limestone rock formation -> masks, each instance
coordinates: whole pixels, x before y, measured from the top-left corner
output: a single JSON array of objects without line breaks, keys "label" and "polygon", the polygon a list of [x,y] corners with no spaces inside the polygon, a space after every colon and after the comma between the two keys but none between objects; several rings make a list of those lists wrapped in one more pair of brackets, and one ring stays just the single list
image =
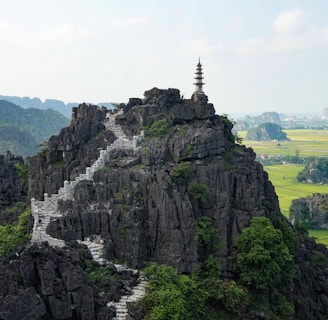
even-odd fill
[{"label": "limestone rock formation", "polygon": [[10,223],[17,217],[6,215],[2,215],[3,211],[8,208],[12,206],[17,202],[25,202],[27,195],[27,181],[19,177],[19,173],[15,165],[24,166],[24,161],[22,157],[13,155],[9,150],[6,155],[0,155],[0,224],[5,224]]},{"label": "limestone rock formation", "polygon": [[293,200],[290,209],[290,218],[293,224],[299,225],[311,229],[328,229],[328,194],[317,194],[319,193],[311,195],[304,198],[300,198]]},{"label": "limestone rock formation", "polygon": [[[103,267],[100,274],[100,266],[91,260],[90,252],[83,246],[69,246],[59,250],[43,244],[18,248],[17,252],[4,258],[0,258],[0,319],[7,320],[69,319],[92,320],[100,320],[113,319],[115,315],[115,310],[107,305],[107,301],[118,301],[121,295],[126,293],[130,285],[137,280],[138,274],[129,273],[128,278],[126,273],[117,270],[114,264]],[[106,278],[102,278],[101,274],[107,274]]]},{"label": "limestone rock formation", "polygon": [[[238,274],[235,256],[235,241],[249,224],[252,217],[264,216],[297,233],[281,214],[277,197],[267,174],[256,160],[253,150],[235,143],[235,136],[231,133],[232,123],[224,116],[215,115],[214,108],[205,95],[196,100],[183,99],[177,89],[165,90],[154,88],[145,92],[144,99],[134,98],[122,105],[114,115],[104,108],[83,104],[74,110],[71,125],[49,140],[47,150],[30,159],[29,176],[29,196],[42,200],[45,193],[56,194],[65,181],[76,181],[73,197],[58,197],[56,213],[47,225],[46,233],[55,239],[66,240],[66,245],[76,246],[75,240],[83,241],[97,237],[102,239],[107,260],[120,261],[133,268],[142,268],[147,262],[154,261],[176,267],[182,273],[190,273],[204,260],[210,246],[220,266],[222,277],[234,280]],[[77,248],[54,249],[44,246],[33,245],[20,253],[2,261],[3,270],[8,270],[9,263],[28,266],[21,279],[1,280],[4,288],[18,288],[22,291],[2,291],[3,296],[24,296],[31,285],[41,296],[43,303],[35,296],[31,302],[41,316],[45,306],[48,313],[55,314],[60,307],[66,315],[61,319],[110,319],[114,317],[110,308],[93,290],[81,273],[88,268]],[[298,267],[294,281],[286,285],[286,295],[293,303],[297,319],[323,319],[328,312],[327,290],[328,286],[328,251],[300,232],[295,258]],[[217,232],[206,246],[197,233],[197,222],[205,215]],[[113,146],[105,163],[93,175],[92,179],[74,180],[96,161],[109,145]],[[140,134],[143,130],[146,137],[134,148],[123,148],[124,140]],[[121,130],[113,130],[113,126],[107,124],[114,119]],[[121,300],[115,293],[111,293],[111,297],[115,302]],[[278,299],[273,290],[271,299]],[[8,297],[8,301],[14,301],[15,297]],[[19,281],[27,282],[23,287]],[[18,262],[26,259],[23,265]]]},{"label": "limestone rock formation", "polygon": [[255,140],[259,141],[274,140],[281,141],[288,140],[286,133],[282,131],[280,125],[272,123],[264,123],[254,128],[249,129],[246,136],[246,140]]}]

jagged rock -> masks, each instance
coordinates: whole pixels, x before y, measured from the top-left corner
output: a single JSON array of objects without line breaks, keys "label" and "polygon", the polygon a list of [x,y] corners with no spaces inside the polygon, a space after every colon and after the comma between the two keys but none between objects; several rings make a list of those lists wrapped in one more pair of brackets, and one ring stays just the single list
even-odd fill
[{"label": "jagged rock", "polygon": [[290,209],[290,219],[295,225],[299,225],[307,228],[322,229],[328,229],[328,214],[327,216],[328,208],[328,194],[316,194],[302,198],[294,199],[291,204]]},{"label": "jagged rock", "polygon": [[[76,188],[73,202],[60,202],[60,207],[63,217],[51,222],[48,228],[49,234],[54,237],[64,239],[66,230],[75,231],[80,239],[96,234],[101,234],[104,239],[108,239],[106,247],[109,258],[127,261],[132,267],[142,267],[146,261],[155,260],[161,263],[170,264],[178,268],[180,272],[191,272],[202,259],[202,247],[196,239],[196,219],[201,215],[207,215],[213,218],[221,236],[215,242],[225,243],[225,248],[218,253],[224,275],[232,274],[234,269],[229,256],[235,238],[239,236],[242,229],[248,226],[252,215],[270,215],[265,203],[270,203],[270,207],[279,210],[274,190],[260,164],[254,162],[255,155],[253,151],[242,146],[238,146],[231,142],[231,124],[224,122],[218,115],[203,121],[181,125],[164,140],[145,140],[133,166],[121,168],[116,159],[116,166],[107,172],[95,173],[94,182],[88,181],[81,182]],[[177,163],[183,161],[192,161],[193,174],[185,185],[176,185],[172,173]],[[192,182],[207,186],[211,195],[206,203],[193,199],[188,194],[187,187]]]},{"label": "jagged rock", "polygon": [[17,202],[25,202],[27,195],[27,182],[23,179],[19,177],[18,171],[15,167],[15,165],[24,165],[24,159],[20,156],[14,156],[9,150],[6,155],[0,155],[0,224],[2,225],[11,223],[16,220],[17,216],[22,212],[15,212],[17,213],[12,215],[4,214],[3,216],[2,212],[7,208],[13,206]]},{"label": "jagged rock", "polygon": [[[96,284],[88,283],[84,270],[85,259],[89,260],[88,252],[79,247],[79,252],[73,249],[77,245],[73,243],[73,247],[67,247],[63,249],[56,249],[46,245],[34,245],[23,248],[16,254],[0,259],[0,318],[5,320],[28,319],[26,320],[51,319],[55,320],[64,319],[89,320],[96,319],[112,319],[115,311],[107,307],[106,303],[115,297],[119,299],[121,289],[128,278],[126,272],[120,280],[121,273],[117,273],[115,268],[111,268],[112,280],[108,279],[107,295],[99,295],[99,289]],[[129,279],[131,283],[136,281],[137,274],[132,274]],[[96,268],[100,267],[95,263]]]},{"label": "jagged rock", "polygon": [[[142,268],[146,262],[153,261],[174,266],[182,273],[192,272],[206,256],[206,246],[198,239],[196,227],[199,217],[206,216],[213,222],[213,226],[218,232],[210,244],[220,265],[222,277],[234,278],[237,273],[234,252],[235,241],[254,216],[263,216],[287,223],[280,212],[277,196],[261,164],[256,162],[254,151],[236,143],[231,131],[233,125],[227,118],[214,115],[214,109],[205,96],[198,99],[182,99],[176,89],[162,90],[155,88],[146,92],[144,100],[131,99],[127,106],[122,106],[116,118],[116,123],[121,125],[127,137],[139,134],[143,125],[149,126],[156,120],[165,118],[170,126],[168,134],[162,139],[145,138],[137,151],[117,151],[112,153],[106,166],[94,173],[93,180],[81,180],[74,189],[74,199],[61,199],[58,203],[60,216],[52,219],[46,231],[55,238],[64,239],[67,232],[74,232],[79,240],[96,235],[103,239],[107,258],[123,261],[131,267]],[[106,110],[91,106],[82,105],[76,110],[70,127],[62,131],[60,135],[51,139],[46,157],[40,155],[31,161],[30,194],[41,197],[44,191],[50,193],[61,185],[63,180],[75,176],[99,157],[98,147],[104,147],[116,138],[101,121],[106,117]],[[286,287],[286,293],[294,304],[297,317],[307,319],[312,315],[321,320],[328,309],[326,289],[328,285],[327,265],[328,251],[300,233],[300,242],[295,258],[299,268],[295,281]],[[61,292],[68,284],[61,275],[57,289],[50,285],[44,287],[52,297],[55,290]],[[178,165],[190,163],[188,173],[177,181],[176,172]],[[130,280],[121,282],[120,294],[127,294],[130,290]],[[43,276],[44,283],[54,277],[53,265],[48,263],[49,277]],[[63,168],[59,171],[52,161],[63,160]],[[321,266],[315,265],[318,260]]]},{"label": "jagged rock", "polygon": [[107,109],[94,106],[83,104],[77,108],[73,108],[73,113],[70,127],[62,129],[58,136],[52,136],[49,140],[45,152],[31,158],[29,169],[29,187],[28,198],[43,199],[43,193],[53,194],[57,192],[60,187],[62,187],[65,180],[72,180],[81,173],[85,172],[85,168],[98,158],[100,149],[104,149],[107,144],[113,142],[116,137],[111,131],[106,130],[103,122],[106,116]]},{"label": "jagged rock", "polygon": [[31,287],[23,290],[19,289],[14,295],[8,295],[0,299],[0,319],[5,320],[22,320],[20,319],[29,320],[34,320],[43,319],[46,315],[46,307],[43,300],[41,298],[37,293],[33,287]]},{"label": "jagged rock", "polygon": [[255,140],[259,141],[274,140],[280,141],[289,140],[287,137],[286,133],[282,131],[282,129],[279,124],[271,123],[264,123],[254,128],[249,129],[246,136],[246,140]]}]

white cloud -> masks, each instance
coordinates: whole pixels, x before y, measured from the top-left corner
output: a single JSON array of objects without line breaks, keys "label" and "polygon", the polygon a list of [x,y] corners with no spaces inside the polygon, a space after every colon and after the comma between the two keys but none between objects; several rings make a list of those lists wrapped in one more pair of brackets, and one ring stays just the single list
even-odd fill
[{"label": "white cloud", "polygon": [[110,24],[111,27],[115,29],[123,29],[132,27],[138,25],[143,24],[146,20],[147,19],[143,16],[134,16],[136,17],[122,18],[113,20]]},{"label": "white cloud", "polygon": [[275,32],[281,33],[285,33],[302,32],[305,27],[305,15],[301,8],[297,8],[291,11],[287,11],[280,13],[274,22],[273,28]]},{"label": "white cloud", "polygon": [[285,53],[303,50],[313,50],[319,48],[328,47],[328,27],[320,27],[312,26],[307,23],[303,9],[297,8],[291,11],[286,11],[279,14],[273,23],[272,33],[263,38],[252,37],[243,41],[238,45],[237,52],[242,55],[252,55]]}]

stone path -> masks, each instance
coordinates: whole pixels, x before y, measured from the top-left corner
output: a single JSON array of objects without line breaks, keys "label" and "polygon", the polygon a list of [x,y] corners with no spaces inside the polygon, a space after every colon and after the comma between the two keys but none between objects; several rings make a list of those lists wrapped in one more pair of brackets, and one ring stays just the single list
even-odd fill
[{"label": "stone path", "polygon": [[[46,241],[52,246],[61,247],[65,246],[64,240],[54,238],[46,233],[47,227],[52,220],[63,216],[58,210],[58,199],[69,200],[74,200],[74,190],[76,185],[83,180],[93,180],[93,175],[99,168],[103,167],[110,156],[110,152],[115,149],[131,149],[136,150],[138,142],[143,139],[143,131],[140,136],[135,136],[131,139],[126,138],[121,126],[115,124],[115,116],[124,111],[120,111],[115,114],[109,112],[106,117],[107,121],[104,123],[107,130],[111,130],[118,138],[113,144],[107,146],[106,150],[101,150],[98,159],[93,163],[91,167],[86,168],[86,172],[80,175],[72,182],[65,181],[63,187],[59,189],[57,194],[53,194],[49,197],[45,192],[43,201],[37,201],[31,198],[31,210],[34,217],[34,223],[31,241],[35,243]],[[146,281],[139,277],[139,282],[137,286],[133,287],[130,295],[125,295],[117,302],[109,302],[107,306],[113,306],[116,310],[116,315],[115,320],[127,320],[128,314],[127,302],[135,302],[141,299],[145,295]],[[107,261],[103,255],[104,249],[103,240],[97,235],[94,242],[89,239],[81,240],[77,242],[87,245],[92,255],[93,259],[101,265],[105,265]],[[137,274],[138,270],[130,269],[124,266],[116,265],[118,272],[125,270],[130,270]]]}]

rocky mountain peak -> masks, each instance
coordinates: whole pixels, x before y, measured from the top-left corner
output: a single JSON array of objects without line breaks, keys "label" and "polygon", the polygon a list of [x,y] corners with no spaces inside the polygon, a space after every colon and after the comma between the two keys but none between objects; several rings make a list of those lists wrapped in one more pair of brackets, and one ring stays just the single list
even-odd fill
[{"label": "rocky mountain peak", "polygon": [[[61,244],[79,242],[84,243],[97,238],[103,246],[106,259],[123,263],[132,268],[139,269],[152,261],[173,266],[181,273],[190,273],[211,254],[219,264],[222,278],[235,279],[238,274],[236,259],[236,242],[253,217],[267,217],[282,234],[297,233],[300,243],[295,250],[294,260],[298,267],[293,282],[286,284],[285,293],[293,303],[296,315],[314,315],[318,318],[328,310],[327,294],[328,274],[327,267],[328,255],[327,250],[293,228],[281,214],[277,197],[267,174],[260,163],[256,162],[253,150],[237,143],[231,131],[232,123],[227,117],[216,115],[212,104],[208,103],[206,95],[202,95],[197,99],[183,99],[177,89],[162,89],[154,88],[145,92],[145,98],[131,98],[127,104],[121,104],[117,110],[112,111],[96,106],[83,104],[73,110],[71,125],[63,129],[58,136],[51,137],[46,148],[36,156],[30,159],[29,174],[29,194],[45,213],[50,209],[54,211],[50,217],[42,216],[36,224],[39,228],[39,235],[46,234],[49,239],[57,239]],[[312,267],[317,256],[322,263]],[[36,242],[43,240],[41,236],[32,238]],[[272,297],[279,298],[272,290]],[[210,238],[204,237],[209,232]]]}]

